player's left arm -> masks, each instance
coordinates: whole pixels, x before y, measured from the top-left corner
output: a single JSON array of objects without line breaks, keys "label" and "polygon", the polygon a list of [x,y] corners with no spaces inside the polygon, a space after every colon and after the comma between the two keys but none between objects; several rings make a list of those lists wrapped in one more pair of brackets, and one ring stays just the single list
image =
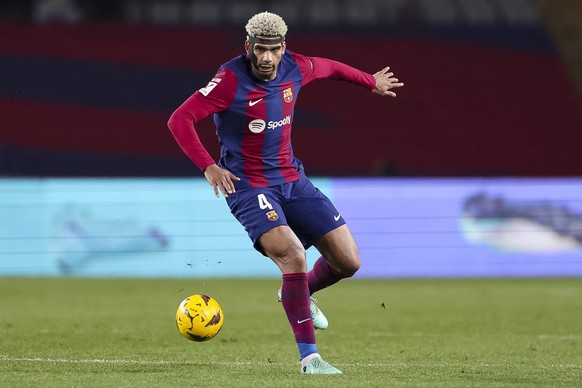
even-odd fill
[{"label": "player's left arm", "polygon": [[392,89],[404,86],[387,67],[381,70],[373,75],[338,61],[319,57],[308,57],[300,54],[292,53],[293,57],[298,63],[303,77],[303,81],[302,85],[304,86],[318,79],[331,79],[342,80],[354,83],[367,88],[378,94],[385,96],[397,96]]}]

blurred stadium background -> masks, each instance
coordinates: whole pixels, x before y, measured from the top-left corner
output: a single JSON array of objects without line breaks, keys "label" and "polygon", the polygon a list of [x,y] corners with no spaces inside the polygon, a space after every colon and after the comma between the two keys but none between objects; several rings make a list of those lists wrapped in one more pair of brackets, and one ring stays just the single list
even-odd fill
[{"label": "blurred stadium background", "polygon": [[[220,64],[242,52],[245,20],[257,12],[268,10],[281,14],[289,24],[288,48],[297,52],[340,60],[372,73],[389,64],[406,85],[395,100],[375,98],[360,88],[330,81],[303,90],[294,123],[294,149],[320,187],[337,203],[359,241],[365,264],[359,277],[582,276],[582,166],[579,149],[582,142],[582,2],[574,0],[324,0],[320,1],[210,0],[0,0],[0,235],[0,275],[159,276],[276,276],[276,268],[253,250],[242,228],[234,221],[222,200],[216,200],[199,172],[178,147],[166,127],[167,118],[181,102],[210,79]],[[202,140],[214,156],[219,154],[211,119],[198,126]]]}]

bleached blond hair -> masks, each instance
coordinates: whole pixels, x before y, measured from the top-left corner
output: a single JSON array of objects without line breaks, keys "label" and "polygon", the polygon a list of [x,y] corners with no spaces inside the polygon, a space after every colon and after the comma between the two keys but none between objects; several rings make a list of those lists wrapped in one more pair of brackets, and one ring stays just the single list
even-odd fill
[{"label": "bleached blond hair", "polygon": [[270,37],[280,36],[284,38],[288,30],[287,26],[282,17],[276,14],[268,12],[262,12],[251,17],[245,27],[248,36],[251,37],[263,36]]}]

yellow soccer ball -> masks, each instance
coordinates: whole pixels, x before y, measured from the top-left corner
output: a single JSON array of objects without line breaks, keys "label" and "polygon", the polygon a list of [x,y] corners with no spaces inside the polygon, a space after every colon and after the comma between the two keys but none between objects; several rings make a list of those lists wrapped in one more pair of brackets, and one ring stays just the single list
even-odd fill
[{"label": "yellow soccer ball", "polygon": [[195,294],[188,297],[181,302],[176,313],[176,322],[178,329],[183,336],[188,339],[197,342],[201,342],[209,340],[216,336],[221,329],[224,321],[224,313],[219,303],[212,297],[202,294]]}]

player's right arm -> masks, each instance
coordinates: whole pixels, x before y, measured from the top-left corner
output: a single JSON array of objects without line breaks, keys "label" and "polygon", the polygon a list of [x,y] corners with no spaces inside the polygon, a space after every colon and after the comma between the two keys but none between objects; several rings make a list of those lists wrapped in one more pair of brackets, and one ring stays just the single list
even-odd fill
[{"label": "player's right arm", "polygon": [[233,180],[241,180],[230,172],[218,166],[200,141],[195,128],[195,123],[214,113],[227,109],[233,100],[236,90],[236,76],[227,69],[221,69],[206,87],[199,90],[192,95],[179,107],[173,113],[168,122],[168,127],[181,148],[192,161],[203,171],[206,178],[213,188],[215,195],[219,197],[219,190],[226,197],[235,191]]}]

